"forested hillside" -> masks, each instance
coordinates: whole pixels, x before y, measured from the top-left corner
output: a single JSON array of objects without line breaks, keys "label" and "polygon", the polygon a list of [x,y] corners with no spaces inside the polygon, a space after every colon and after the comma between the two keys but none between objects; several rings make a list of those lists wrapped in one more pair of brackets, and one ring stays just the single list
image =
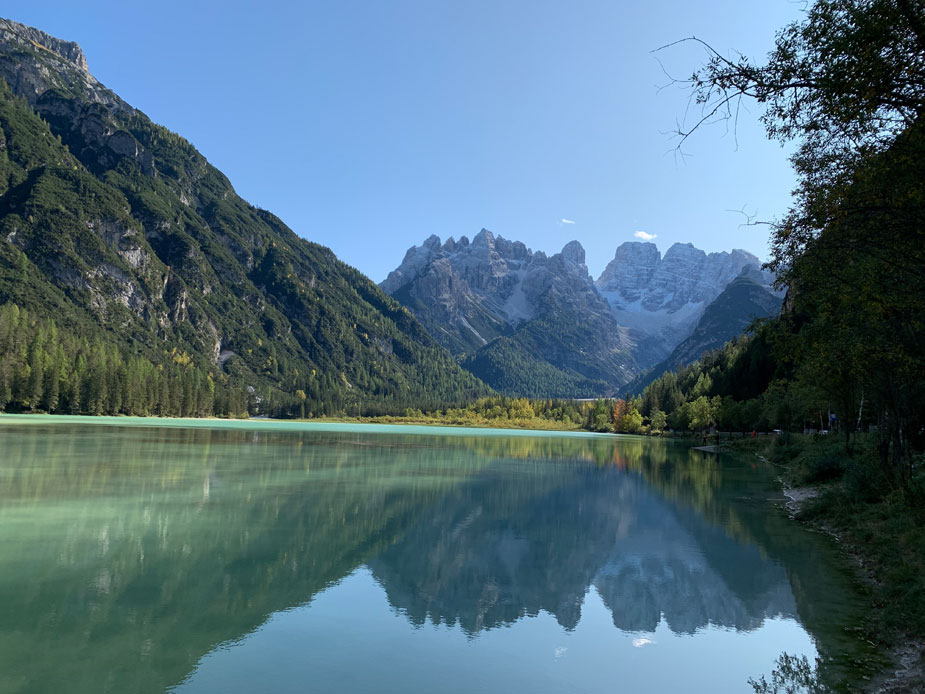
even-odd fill
[{"label": "forested hillside", "polygon": [[[0,304],[15,304],[27,318],[16,320],[20,337],[55,330],[64,347],[85,340],[101,345],[125,365],[139,358],[168,373],[181,366],[211,379],[222,391],[235,394],[223,411],[323,414],[350,408],[400,408],[409,404],[457,402],[489,393],[489,389],[458,367],[407,311],[356,270],[343,264],[326,248],[301,239],[272,214],[248,204],[236,194],[229,181],[181,137],[152,122],[97,82],[88,71],[79,47],[3,19],[0,23],[0,110]],[[0,355],[8,387],[21,377],[22,344]],[[17,390],[7,402],[7,408],[48,409],[49,402]],[[69,398],[69,411],[98,411],[88,400]],[[158,401],[148,411],[185,411]],[[103,411],[123,412],[127,406],[110,401]],[[23,332],[26,323],[42,325],[35,333]],[[32,357],[46,353],[43,346],[31,346]],[[102,369],[114,359],[100,359]]]}]

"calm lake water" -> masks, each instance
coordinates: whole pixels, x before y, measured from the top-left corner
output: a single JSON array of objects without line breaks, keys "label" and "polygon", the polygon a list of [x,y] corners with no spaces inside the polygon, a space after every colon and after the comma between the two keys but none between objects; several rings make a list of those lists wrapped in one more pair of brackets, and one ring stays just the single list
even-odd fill
[{"label": "calm lake water", "polygon": [[751,692],[747,679],[769,674],[781,652],[821,658],[827,677],[861,677],[851,662],[867,654],[856,636],[859,596],[833,560],[828,540],[790,523],[778,509],[773,472],[757,461],[707,455],[670,442],[631,437],[414,427],[0,416],[0,691],[38,693],[173,692],[177,694],[335,692]]}]

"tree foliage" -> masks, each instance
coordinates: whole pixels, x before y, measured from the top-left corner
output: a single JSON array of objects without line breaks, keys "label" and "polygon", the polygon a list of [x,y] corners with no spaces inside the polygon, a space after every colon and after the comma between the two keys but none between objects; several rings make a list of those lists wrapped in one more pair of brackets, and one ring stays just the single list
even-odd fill
[{"label": "tree foliage", "polygon": [[834,410],[847,437],[858,423],[872,420],[879,426],[881,461],[901,470],[911,465],[910,451],[925,422],[925,209],[925,6],[924,0],[815,0],[802,19],[778,31],[774,48],[763,62],[722,56],[707,45],[708,61],[687,83],[702,110],[699,118],[681,129],[682,139],[715,119],[735,119],[742,100],[752,100],[765,107],[761,117],[769,137],[799,145],[791,160],[799,179],[792,208],[771,228],[772,268],[789,291],[786,311],[771,340],[778,377],[763,395],[762,419],[786,427],[799,426],[809,408]]},{"label": "tree foliage", "polygon": [[784,141],[798,139],[800,148],[795,160],[799,174],[819,177],[817,184],[850,173],[858,160],[889,148],[897,136],[919,119],[925,90],[925,4],[920,0],[818,0],[810,6],[804,18],[778,30],[774,47],[764,62],[756,62],[743,55],[733,58],[721,55],[700,39],[710,55],[704,67],[694,72],[688,83],[701,110],[701,117],[680,131],[685,138],[701,125],[719,118],[734,119],[744,98],[765,106],[761,119],[770,137]]}]

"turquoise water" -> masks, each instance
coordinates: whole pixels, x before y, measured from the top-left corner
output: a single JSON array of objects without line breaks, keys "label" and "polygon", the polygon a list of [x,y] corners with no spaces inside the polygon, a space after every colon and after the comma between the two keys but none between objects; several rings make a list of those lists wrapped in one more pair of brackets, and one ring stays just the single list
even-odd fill
[{"label": "turquoise water", "polygon": [[836,678],[864,648],[849,637],[858,600],[823,538],[804,531],[778,513],[773,473],[755,462],[720,459],[660,440],[600,435],[373,425],[3,416],[0,427],[0,692],[512,692],[750,692],[747,679],[769,673],[781,652],[821,658],[824,670]]}]

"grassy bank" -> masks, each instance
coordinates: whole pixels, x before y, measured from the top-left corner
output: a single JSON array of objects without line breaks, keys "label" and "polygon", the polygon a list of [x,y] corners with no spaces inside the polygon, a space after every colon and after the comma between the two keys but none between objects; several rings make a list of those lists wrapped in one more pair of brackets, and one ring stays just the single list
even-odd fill
[{"label": "grassy bank", "polygon": [[925,466],[920,455],[911,478],[905,478],[882,466],[876,452],[874,436],[860,435],[847,450],[843,439],[837,437],[790,435],[766,440],[747,439],[734,442],[735,447],[762,455],[781,468],[781,479],[788,486],[806,491],[796,513],[797,519],[814,525],[835,536],[869,588],[871,599],[870,621],[874,628],[873,637],[894,654],[905,652],[910,679],[877,691],[925,691],[925,541]]},{"label": "grassy bank", "polygon": [[329,417],[304,420],[310,422],[325,421],[334,422],[382,424],[396,424],[442,426],[454,426],[480,428],[507,429],[545,430],[558,431],[587,431],[587,429],[574,423],[564,423],[560,421],[536,418],[490,419],[480,417],[430,416],[425,414],[421,416],[388,415],[368,417]]},{"label": "grassy bank", "polygon": [[[493,418],[473,415],[465,410],[462,414],[451,411],[445,414],[436,414],[426,413],[419,415],[389,415],[362,417],[333,417],[317,418],[303,421],[321,421],[355,423],[423,425],[428,426],[450,426],[498,429],[518,429],[542,431],[579,431],[597,433],[619,433],[609,429],[597,429],[589,427],[584,421],[578,423],[566,420],[535,417]],[[657,436],[663,438],[685,439],[699,444],[703,437],[685,432],[677,433],[661,432],[657,434],[651,434],[639,431],[637,435]]]},{"label": "grassy bank", "polygon": [[[326,419],[333,421],[343,421],[367,423],[405,424],[477,427],[482,428],[510,428],[534,430],[571,431],[585,431],[611,433],[615,432],[615,409],[620,401],[600,399],[595,401],[513,398],[502,396],[493,396],[479,399],[466,405],[423,411],[417,408],[407,408],[399,414],[360,413],[347,411]],[[641,426],[631,431],[619,429],[628,433],[642,433]]]}]

